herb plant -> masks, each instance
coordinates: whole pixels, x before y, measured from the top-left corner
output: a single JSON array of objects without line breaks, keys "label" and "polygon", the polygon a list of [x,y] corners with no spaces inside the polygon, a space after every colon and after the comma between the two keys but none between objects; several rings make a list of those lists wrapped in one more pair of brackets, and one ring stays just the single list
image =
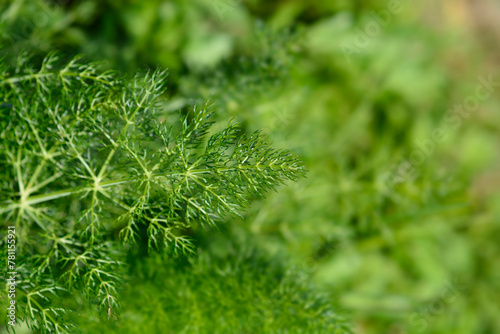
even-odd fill
[{"label": "herb plant", "polygon": [[[166,111],[163,95],[166,73],[160,70],[123,79],[113,72],[99,71],[97,64],[87,64],[78,57],[66,63],[53,53],[42,59],[40,66],[32,66],[37,62],[25,55],[18,58],[16,66],[9,66],[5,59],[0,64],[0,187],[0,212],[4,229],[13,225],[16,233],[16,271],[17,316],[36,332],[73,332],[73,326],[67,319],[68,308],[59,305],[55,297],[73,291],[83,291],[87,298],[104,310],[109,318],[114,318],[119,307],[119,289],[125,277],[127,251],[136,248],[165,252],[173,258],[196,253],[196,243],[191,236],[198,227],[216,228],[224,218],[238,216],[253,198],[261,197],[287,180],[295,180],[305,173],[302,163],[288,151],[274,149],[258,131],[248,136],[241,133],[237,123],[232,122],[216,131],[210,118],[212,107],[208,104],[181,111],[178,115]],[[7,258],[7,235],[1,240],[2,260]],[[1,293],[6,296],[7,286]]]}]

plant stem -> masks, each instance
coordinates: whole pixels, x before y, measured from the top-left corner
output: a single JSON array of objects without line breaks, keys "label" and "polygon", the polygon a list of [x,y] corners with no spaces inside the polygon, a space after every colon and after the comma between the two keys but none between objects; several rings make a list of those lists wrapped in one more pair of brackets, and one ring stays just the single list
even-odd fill
[{"label": "plant stem", "polygon": [[[70,196],[70,195],[93,190],[95,186],[83,186],[80,187],[65,189],[46,194],[37,195],[27,198],[25,204],[31,205],[48,201],[59,198]],[[214,172],[224,172],[235,171],[239,169],[246,169],[271,168],[275,167],[275,165],[267,165],[251,166],[239,165],[232,167],[227,167],[212,169],[198,169],[189,171],[189,174],[200,174]],[[118,185],[138,181],[142,177],[133,177],[131,178],[124,178],[106,181],[99,183],[99,188],[109,188]],[[163,173],[151,175],[150,179],[158,178],[177,175],[181,176],[186,174],[186,172],[166,172],[168,173]]]}]

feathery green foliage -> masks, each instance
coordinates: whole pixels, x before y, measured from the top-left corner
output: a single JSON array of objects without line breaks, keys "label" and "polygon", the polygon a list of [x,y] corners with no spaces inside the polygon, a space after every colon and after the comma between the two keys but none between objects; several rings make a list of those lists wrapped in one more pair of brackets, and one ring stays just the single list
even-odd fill
[{"label": "feathery green foliage", "polygon": [[[4,61],[0,65],[1,132],[0,137],[0,168],[3,172],[1,178],[0,213],[5,226],[16,226],[18,289],[22,296],[18,303],[17,316],[37,331],[69,332],[73,329],[65,319],[66,308],[59,307],[51,296],[80,289],[112,318],[118,308],[118,288],[125,278],[123,256],[128,247],[147,245],[147,249],[164,251],[175,256],[193,254],[197,248],[189,233],[198,226],[214,228],[226,217],[238,216],[252,198],[260,197],[286,180],[295,180],[306,172],[301,162],[289,152],[272,148],[258,131],[248,136],[240,133],[237,123],[232,122],[219,132],[211,131],[210,105],[184,110],[177,116],[162,109],[166,73],[160,70],[124,80],[111,72],[100,72],[95,64],[85,64],[79,57],[64,63],[57,54],[50,54],[35,68],[27,55],[19,57],[16,67],[10,68]],[[6,236],[0,246],[6,258]]]},{"label": "feathery green foliage", "polygon": [[[255,242],[263,253],[275,252],[299,264],[319,246],[318,241],[329,237],[340,242],[322,261],[316,263],[307,280],[332,295],[349,314],[358,334],[401,333],[455,334],[500,333],[499,277],[500,199],[500,152],[497,145],[500,139],[499,89],[470,113],[464,111],[461,125],[453,130],[445,120],[460,103],[473,96],[480,75],[498,82],[499,53],[495,49],[499,21],[497,0],[476,1],[402,2],[401,12],[388,17],[391,1],[316,1],[162,0],[140,1],[94,0],[63,1],[50,0],[0,0],[0,53],[11,56],[26,48],[34,56],[61,49],[65,55],[84,54],[94,60],[105,59],[111,68],[133,74],[139,68],[169,68],[166,110],[186,108],[194,99],[215,101],[218,112],[210,120],[222,121],[237,115],[244,133],[261,128],[272,135],[275,145],[298,151],[310,170],[308,180],[268,195],[265,201],[254,201],[242,219],[234,219],[220,228],[222,234],[235,229]],[[125,246],[127,271],[132,277],[119,297],[123,312],[116,322],[96,315],[94,305],[89,306],[76,289],[54,304],[74,311],[82,332],[158,332],[158,326],[179,328],[193,320],[201,333],[216,322],[200,308],[170,297],[172,288],[182,296],[217,303],[219,324],[238,324],[232,314],[252,313],[261,306],[250,297],[257,295],[269,300],[269,285],[278,286],[271,274],[260,286],[227,282],[263,269],[244,265],[238,275],[212,276],[213,270],[200,271],[188,284],[183,284],[190,270],[180,270],[171,260],[146,259],[147,231],[141,231],[137,246]],[[417,152],[425,153],[425,160],[416,166],[417,178],[409,177],[388,190],[385,177]],[[182,231],[196,241],[199,252],[207,250],[200,243],[202,233],[215,244],[214,231]],[[447,284],[456,282],[469,288],[458,290],[442,304]],[[203,294],[219,286],[239,286],[225,294],[212,294],[216,301]],[[428,145],[436,130],[445,129],[443,142]],[[9,102],[0,101],[0,112],[10,111]],[[208,256],[214,264],[235,261]],[[140,269],[129,264],[131,260],[145,263]],[[280,328],[269,325],[266,332],[276,333]],[[168,317],[172,310],[180,311],[179,318]],[[237,304],[230,300],[233,295],[243,296]],[[8,299],[0,299],[2,308]],[[211,128],[222,129],[222,123]],[[174,124],[175,116],[166,123]]]},{"label": "feathery green foliage", "polygon": [[153,333],[323,333],[341,334],[348,333],[346,322],[333,307],[328,294],[320,294],[305,281],[296,278],[301,273],[288,267],[286,262],[279,258],[258,250],[254,241],[242,240],[236,235],[217,234],[209,236],[210,240],[203,241],[203,235],[197,236],[203,245],[198,258],[186,258],[180,261],[165,259],[159,254],[153,254],[147,258],[132,263],[131,268],[134,273],[134,278],[123,292],[124,307],[125,311],[117,321],[100,321],[91,317],[88,309],[83,308],[75,300],[75,309],[80,309],[77,324],[84,333],[104,332],[125,334],[142,332]]}]

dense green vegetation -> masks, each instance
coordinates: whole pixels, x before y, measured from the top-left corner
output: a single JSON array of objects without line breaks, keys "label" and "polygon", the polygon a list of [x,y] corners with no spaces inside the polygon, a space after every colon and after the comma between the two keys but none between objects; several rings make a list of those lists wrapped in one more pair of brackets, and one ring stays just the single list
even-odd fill
[{"label": "dense green vegetation", "polygon": [[[494,263],[500,254],[500,115],[497,34],[485,25],[486,19],[461,14],[480,12],[459,2],[448,7],[448,1],[426,4],[403,1],[397,10],[380,1],[260,1],[256,0],[136,1],[4,1],[0,13],[0,38],[5,65],[13,68],[20,52],[26,49],[35,65],[54,49],[69,59],[82,53],[91,61],[106,61],[105,67],[130,74],[164,67],[168,73],[161,99],[161,111],[172,116],[212,102],[213,132],[222,131],[233,116],[246,138],[260,128],[275,146],[300,156],[308,170],[307,177],[268,193],[265,199],[253,199],[242,217],[226,217],[217,230],[198,228],[188,232],[198,255],[176,258],[133,246],[127,251],[125,281],[120,288],[121,311],[109,321],[106,308],[101,313],[81,295],[62,296],[61,303],[76,312],[70,316],[85,334],[104,328],[106,333],[160,332],[163,327],[173,332],[270,333],[292,332],[321,333],[346,332],[345,326],[356,333],[499,333],[500,268]],[[11,98],[0,111],[4,117],[10,110]],[[491,14],[498,7],[492,2]]]}]

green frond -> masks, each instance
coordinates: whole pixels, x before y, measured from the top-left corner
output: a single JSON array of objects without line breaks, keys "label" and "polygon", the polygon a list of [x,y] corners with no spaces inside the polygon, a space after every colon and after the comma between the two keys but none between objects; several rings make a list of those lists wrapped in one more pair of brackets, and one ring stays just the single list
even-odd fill
[{"label": "green frond", "polygon": [[26,56],[20,57],[15,68],[9,68],[5,62],[0,63],[0,125],[0,169],[6,172],[1,176],[0,212],[5,225],[15,226],[18,240],[17,249],[20,265],[27,269],[19,275],[20,281],[39,282],[35,290],[26,288],[20,315],[34,330],[64,332],[69,328],[63,318],[65,308],[53,307],[51,299],[45,293],[62,289],[83,291],[88,299],[105,311],[110,319],[115,317],[119,306],[119,289],[125,279],[122,255],[129,247],[145,247],[150,251],[163,251],[175,257],[196,253],[196,242],[190,235],[199,226],[217,228],[225,218],[240,216],[253,198],[260,197],[287,180],[294,180],[306,173],[302,163],[288,152],[274,149],[258,131],[248,137],[240,133],[238,123],[232,122],[219,132],[213,133],[211,116],[214,108],[208,104],[174,115],[162,109],[166,72],[160,70],[124,79],[111,72],[101,72],[97,64],[87,64],[79,57],[65,64],[57,53],[51,53],[37,66]]}]

